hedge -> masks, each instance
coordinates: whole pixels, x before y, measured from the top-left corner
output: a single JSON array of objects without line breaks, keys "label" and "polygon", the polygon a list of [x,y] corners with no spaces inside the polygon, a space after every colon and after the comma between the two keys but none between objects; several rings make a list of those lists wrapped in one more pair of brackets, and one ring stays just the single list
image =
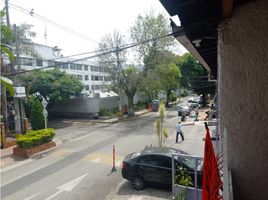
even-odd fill
[{"label": "hedge", "polygon": [[23,135],[18,135],[16,141],[18,147],[23,148],[30,148],[41,145],[42,144],[47,143],[51,141],[55,135],[54,129],[48,128],[50,129],[43,129],[35,131],[28,131],[27,134]]}]

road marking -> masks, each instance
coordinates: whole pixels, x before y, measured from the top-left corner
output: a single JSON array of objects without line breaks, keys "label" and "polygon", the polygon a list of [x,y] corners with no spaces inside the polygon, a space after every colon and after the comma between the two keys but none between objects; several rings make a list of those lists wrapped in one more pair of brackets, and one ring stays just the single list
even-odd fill
[{"label": "road marking", "polygon": [[18,163],[5,167],[1,167],[1,173],[11,170],[18,167],[26,164],[30,162],[34,161],[34,159],[28,159],[24,161],[19,161]]},{"label": "road marking", "polygon": [[[97,163],[108,165],[111,165],[112,163],[112,154],[104,153],[103,153],[97,152],[99,153],[95,153],[89,154],[82,158],[82,160],[88,161],[92,162]],[[120,166],[122,162],[123,158],[123,156],[117,155],[115,155],[115,162],[116,166]]]},{"label": "road marking", "polygon": [[142,200],[142,197],[139,196],[139,197],[135,195],[136,196],[132,195],[128,200]]},{"label": "road marking", "polygon": [[62,192],[64,191],[69,192],[73,190],[82,180],[84,177],[88,175],[88,173],[85,174],[77,178],[62,185],[56,188],[60,190],[58,191],[47,198],[46,199],[46,200],[50,200],[54,198],[54,197],[58,195]]},{"label": "road marking", "polygon": [[42,192],[39,192],[31,196],[24,199],[22,200],[29,200],[33,199],[33,198],[41,193]]},{"label": "road marking", "polygon": [[[44,165],[34,169],[35,170],[29,171],[26,173],[20,176],[15,177],[17,178],[11,179],[5,183],[3,184],[2,182],[0,187],[1,188],[11,183],[12,182],[13,182],[26,176],[28,176],[28,175],[33,173],[46,167],[52,164],[46,164],[48,165]],[[35,160],[30,160],[33,161]]]},{"label": "road marking", "polygon": [[69,155],[74,152],[74,151],[67,149],[64,149],[56,151],[51,154],[53,156],[60,157],[64,157]]}]

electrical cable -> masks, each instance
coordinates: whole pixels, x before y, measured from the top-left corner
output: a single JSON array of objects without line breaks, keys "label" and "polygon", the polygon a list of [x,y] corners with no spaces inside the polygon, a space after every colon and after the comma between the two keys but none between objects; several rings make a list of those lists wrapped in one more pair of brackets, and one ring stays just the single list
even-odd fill
[{"label": "electrical cable", "polygon": [[99,43],[97,41],[82,34],[69,28],[57,23],[38,14],[37,14],[31,10],[26,9],[22,7],[12,3],[9,3],[9,6],[14,9],[21,12],[31,15],[31,16],[36,18],[49,24],[58,28],[62,30],[67,31],[72,34],[80,37],[81,38],[82,38],[95,43]]},{"label": "electrical cable", "polygon": [[[124,47],[115,47],[115,50],[112,50],[108,51],[98,54],[90,56],[89,56],[82,58],[72,60],[72,62],[76,62],[80,61],[97,57],[105,55],[112,53],[115,53],[119,51],[123,51],[123,50],[137,46],[143,44],[153,41],[159,40],[166,37],[172,36],[175,33],[170,33],[168,34],[154,38],[142,41],[138,43],[134,43],[127,45],[121,45]],[[36,69],[20,72],[9,74],[6,76],[12,76],[16,75],[30,72],[35,71],[41,70],[54,67],[58,67],[54,65],[49,65],[49,66]]]}]

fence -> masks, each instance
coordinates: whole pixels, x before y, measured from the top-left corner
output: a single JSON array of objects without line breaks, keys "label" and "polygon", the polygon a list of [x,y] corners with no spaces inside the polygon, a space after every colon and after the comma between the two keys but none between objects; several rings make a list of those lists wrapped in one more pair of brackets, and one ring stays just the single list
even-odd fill
[{"label": "fence", "polygon": [[[172,192],[173,198],[175,198],[182,195],[183,192],[186,191],[186,199],[189,200],[201,200],[202,196],[202,189],[198,188],[198,167],[199,165],[201,166],[203,162],[203,158],[202,157],[194,156],[183,154],[172,154]],[[175,182],[176,171],[175,167],[175,160],[179,159],[177,158],[182,158],[187,160],[194,161],[194,187],[188,187],[181,185],[177,185]],[[202,184],[202,180],[199,180],[201,182]]]}]

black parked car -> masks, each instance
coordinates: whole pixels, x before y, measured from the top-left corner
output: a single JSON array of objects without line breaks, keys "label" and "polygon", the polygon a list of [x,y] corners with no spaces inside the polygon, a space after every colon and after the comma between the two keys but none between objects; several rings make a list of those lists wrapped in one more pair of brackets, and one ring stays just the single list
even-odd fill
[{"label": "black parked car", "polygon": [[190,110],[189,106],[185,105],[181,105],[183,106],[179,106],[178,109],[178,116],[182,116],[184,114],[187,116],[191,115],[190,114]]},{"label": "black parked car", "polygon": [[[123,161],[122,166],[122,177],[130,181],[135,189],[140,190],[144,188],[146,183],[154,183],[172,186],[172,153],[186,154],[185,152],[172,148],[164,148],[154,148],[146,149],[139,153],[132,153],[126,156]],[[192,182],[194,186],[194,159],[176,156],[175,159],[175,168],[178,169],[183,170],[184,174],[191,177]],[[201,188],[202,186],[202,179],[203,161],[199,161],[198,168],[197,166],[198,174],[198,187]],[[177,180],[179,182],[179,176]]]}]

